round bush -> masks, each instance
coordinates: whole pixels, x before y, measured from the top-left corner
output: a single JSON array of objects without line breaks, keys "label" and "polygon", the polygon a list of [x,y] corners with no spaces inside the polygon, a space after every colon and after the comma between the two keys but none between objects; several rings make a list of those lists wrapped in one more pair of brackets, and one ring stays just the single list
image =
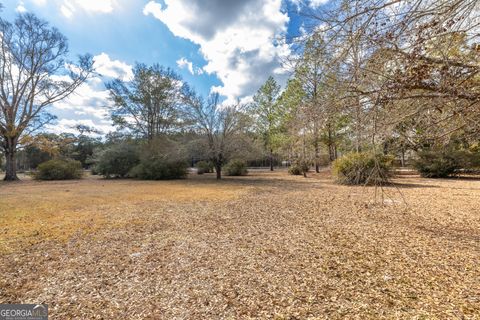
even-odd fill
[{"label": "round bush", "polygon": [[58,159],[53,159],[55,160],[50,160],[41,164],[37,167],[37,171],[34,175],[34,178],[38,180],[62,180],[79,179],[82,177],[83,173],[82,165],[79,161],[67,159],[68,160]]},{"label": "round bush", "polygon": [[141,163],[132,169],[129,175],[132,177],[145,180],[164,180],[177,179],[186,178],[188,171],[188,166],[186,162],[182,161],[169,161],[161,159],[152,159],[148,160],[142,160]]},{"label": "round bush", "polygon": [[105,150],[101,151],[96,165],[93,170],[94,172],[104,176],[108,178],[115,177],[123,178],[128,176],[131,169],[136,166],[139,162],[139,157],[137,149],[133,146],[128,144],[121,144],[119,145],[115,145]]},{"label": "round bush", "polygon": [[303,161],[299,162],[297,162],[292,165],[288,170],[289,174],[294,175],[303,175],[309,171],[309,166],[307,162]]},{"label": "round bush", "polygon": [[419,172],[422,177],[431,178],[445,178],[455,173],[460,167],[457,161],[453,155],[446,152],[423,151],[418,153],[418,159],[414,162],[414,166]]},{"label": "round bush", "polygon": [[238,160],[232,160],[224,167],[224,171],[225,175],[230,176],[243,176],[248,174],[247,166],[246,166],[245,162]]},{"label": "round bush", "polygon": [[205,161],[200,161],[195,164],[195,165],[197,169],[197,173],[201,175],[201,174],[208,173],[212,173],[214,169],[213,163]]},{"label": "round bush", "polygon": [[391,174],[392,157],[383,155],[364,152],[365,153],[358,153],[354,152],[346,155],[334,161],[333,166],[333,172],[338,182],[342,184],[355,185],[375,185],[387,183]]},{"label": "round bush", "polygon": [[414,163],[414,166],[419,172],[422,177],[431,178],[445,178],[458,173],[462,169],[467,172],[476,169],[480,167],[480,152],[476,152],[476,150],[455,150],[450,148],[446,148],[441,150],[426,150],[418,153],[418,157]]}]

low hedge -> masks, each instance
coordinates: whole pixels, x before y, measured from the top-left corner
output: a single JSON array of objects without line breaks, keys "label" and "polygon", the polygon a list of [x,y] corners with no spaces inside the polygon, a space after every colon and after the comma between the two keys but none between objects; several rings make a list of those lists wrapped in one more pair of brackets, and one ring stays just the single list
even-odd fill
[{"label": "low hedge", "polygon": [[350,185],[375,185],[387,183],[391,175],[391,171],[393,158],[388,156],[366,152],[359,153],[355,152],[347,154],[333,162],[333,172],[338,183]]},{"label": "low hedge", "polygon": [[37,172],[33,175],[35,179],[40,180],[63,180],[80,179],[83,175],[83,169],[81,164],[79,161],[68,159],[53,159],[40,164],[37,168]]},{"label": "low hedge", "polygon": [[480,152],[473,150],[455,150],[448,148],[438,150],[425,150],[418,153],[418,157],[414,162],[414,166],[418,171],[422,177],[431,178],[446,178],[458,173],[462,170],[466,172],[474,170],[480,169]]},{"label": "low hedge", "polygon": [[214,167],[212,163],[207,161],[200,161],[195,164],[195,165],[197,169],[197,174],[201,175],[202,174],[207,173],[211,173],[214,171]]},{"label": "low hedge", "polygon": [[288,170],[289,174],[294,175],[304,175],[308,172],[310,167],[308,163],[305,161],[300,161],[302,162],[297,162],[290,166]]},{"label": "low hedge", "polygon": [[137,148],[133,145],[125,144],[120,144],[111,146],[105,150],[101,150],[96,164],[92,170],[95,173],[106,177],[107,178],[123,178],[128,177],[129,171],[138,164],[140,160]]},{"label": "low hedge", "polygon": [[236,160],[231,160],[224,168],[224,174],[228,176],[244,176],[248,174],[248,172],[246,164],[244,161]]},{"label": "low hedge", "polygon": [[182,161],[170,161],[162,159],[151,159],[147,161],[142,160],[139,165],[138,165],[131,170],[129,174],[131,177],[144,180],[162,180],[181,179],[186,177],[188,173],[188,166],[186,162]]}]

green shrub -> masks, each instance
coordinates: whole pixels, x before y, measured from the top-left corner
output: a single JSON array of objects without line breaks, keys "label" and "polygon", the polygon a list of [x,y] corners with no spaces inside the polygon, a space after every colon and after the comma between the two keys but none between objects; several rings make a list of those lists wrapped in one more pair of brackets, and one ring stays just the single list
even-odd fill
[{"label": "green shrub", "polygon": [[480,170],[480,149],[476,149],[478,150],[471,151],[469,159],[469,168],[467,169],[473,169],[477,171]]},{"label": "green shrub", "polygon": [[129,175],[134,178],[148,180],[164,180],[186,178],[188,171],[188,165],[185,160],[186,156],[182,147],[176,141],[163,137],[159,137],[145,144],[141,145],[139,149],[140,161],[130,172]]},{"label": "green shrub", "polygon": [[294,175],[304,175],[308,172],[310,167],[307,161],[299,161],[292,164],[288,170],[289,174]]},{"label": "green shrub", "polygon": [[197,171],[198,174],[211,173],[214,171],[214,167],[212,163],[210,162],[204,161],[200,161],[196,163]]},{"label": "green shrub", "polygon": [[93,175],[100,175],[100,173],[99,173],[96,165],[95,165],[93,166],[92,166],[90,170],[92,176]]},{"label": "green shrub", "polygon": [[232,160],[224,167],[224,171],[225,175],[230,176],[243,176],[248,174],[248,171],[245,162],[238,160]]},{"label": "green shrub", "polygon": [[139,162],[139,157],[137,149],[135,146],[128,144],[118,144],[110,147],[100,152],[97,158],[96,165],[92,171],[108,178],[115,177],[123,178],[128,176],[128,174],[132,168],[136,166]]},{"label": "green shrub", "polygon": [[62,180],[79,179],[82,177],[83,173],[82,165],[79,161],[67,159],[68,160],[58,159],[53,159],[55,160],[50,160],[41,164],[37,166],[37,171],[34,175],[34,178],[38,180]]},{"label": "green shrub", "polygon": [[480,168],[480,152],[476,152],[475,150],[455,150],[449,147],[439,150],[425,150],[418,153],[418,157],[414,163],[414,166],[419,172],[422,177],[433,178],[445,178],[458,173],[462,170],[469,171]]},{"label": "green shrub", "polygon": [[140,163],[135,167],[131,171],[129,175],[132,177],[145,180],[160,180],[179,179],[187,177],[188,169],[187,171],[188,166],[186,162],[182,161],[171,161],[163,159],[142,159]]},{"label": "green shrub", "polygon": [[362,153],[358,153],[354,152],[354,153],[347,154],[333,162],[333,172],[338,182],[342,184],[355,185],[359,185],[364,184],[369,185],[382,184],[387,183],[390,176],[390,172],[392,163],[392,157],[378,154],[374,154],[366,152]]},{"label": "green shrub", "polygon": [[448,154],[448,152],[424,151],[418,153],[418,159],[414,162],[414,166],[419,172],[422,177],[431,178],[445,178],[455,173],[460,167],[459,163],[452,154]]}]

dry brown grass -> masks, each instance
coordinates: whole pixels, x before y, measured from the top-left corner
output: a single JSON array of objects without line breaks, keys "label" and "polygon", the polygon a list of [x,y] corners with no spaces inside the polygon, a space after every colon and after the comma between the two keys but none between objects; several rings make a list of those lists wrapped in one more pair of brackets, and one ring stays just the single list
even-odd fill
[{"label": "dry brown grass", "polygon": [[110,181],[94,179],[71,182],[23,182],[11,185],[0,184],[0,239],[3,245],[0,261],[0,302],[44,302],[49,304],[52,319],[95,319],[108,318],[145,319],[450,319],[480,319],[480,181],[473,179],[432,180],[413,177],[398,178],[396,186],[387,188],[384,205],[373,203],[375,189],[334,185],[326,172],[307,179],[276,173],[255,173],[250,177],[233,178],[217,183],[211,175],[170,182]]},{"label": "dry brown grass", "polygon": [[[28,180],[11,184],[0,183],[0,231],[0,252],[11,252],[23,249],[27,246],[48,240],[59,240],[64,241],[69,239],[72,235],[90,233],[102,228],[121,227],[133,222],[121,218],[122,211],[118,210],[125,206],[132,206],[154,202],[161,202],[222,201],[232,199],[242,194],[247,187],[236,189],[230,186],[207,183],[200,184],[195,181],[170,181],[159,183],[145,181],[105,180],[93,177],[83,180],[60,182],[37,182]],[[142,221],[132,221],[137,223],[143,223]]]}]

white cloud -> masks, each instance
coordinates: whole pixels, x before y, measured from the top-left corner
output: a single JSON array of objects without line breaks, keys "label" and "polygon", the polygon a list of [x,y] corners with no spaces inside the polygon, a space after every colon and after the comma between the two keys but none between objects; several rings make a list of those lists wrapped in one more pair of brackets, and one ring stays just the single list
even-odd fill
[{"label": "white cloud", "polygon": [[179,67],[179,68],[184,69],[182,68],[187,68],[191,74],[194,74],[193,64],[192,62],[187,60],[187,59],[183,57],[176,61],[176,62]]},{"label": "white cloud", "polygon": [[27,10],[23,1],[19,1],[19,2],[15,10],[19,13],[23,13],[27,11]]},{"label": "white cloud", "polygon": [[[63,15],[68,18],[71,18],[76,11],[81,10],[88,13],[111,13],[117,5],[117,0],[63,0],[60,6],[60,10]],[[42,1],[40,0],[34,0],[37,1]]]},{"label": "white cloud", "polygon": [[165,0],[165,7],[155,1],[151,1],[144,7],[143,14],[151,15],[163,22],[174,35],[187,39],[199,45],[201,53],[208,63],[203,69],[207,73],[216,75],[224,84],[211,89],[227,97],[230,102],[252,94],[275,71],[280,74],[280,59],[290,53],[289,47],[276,41],[277,37],[286,31],[286,27],[289,20],[288,15],[282,11],[282,0],[247,0],[243,1],[229,0]]},{"label": "white cloud", "polygon": [[61,13],[67,18],[71,18],[73,15],[73,11],[72,13],[73,8],[66,5],[62,4],[60,8]]},{"label": "white cloud", "polygon": [[78,87],[74,94],[70,95],[68,98],[54,104],[54,108],[58,110],[70,110],[81,113],[76,114],[89,114],[95,118],[102,119],[107,115],[106,111],[106,107],[110,104],[108,91],[103,86],[103,81],[97,78],[94,78]]},{"label": "white cloud", "polygon": [[75,92],[66,99],[56,103],[52,107],[51,112],[56,115],[61,119],[56,123],[47,127],[47,130],[57,133],[73,133],[76,131],[72,128],[77,124],[83,124],[97,129],[105,133],[114,130],[108,117],[108,113],[107,108],[111,103],[109,99],[109,92],[104,88],[102,80],[98,78],[93,78],[79,87]]},{"label": "white cloud", "polygon": [[178,67],[182,69],[187,68],[189,72],[193,75],[200,75],[204,73],[202,69],[195,66],[194,66],[192,62],[187,59],[183,57],[176,61]]},{"label": "white cloud", "polygon": [[148,15],[151,14],[158,19],[160,19],[160,15],[158,15],[162,10],[161,4],[154,1],[151,1],[144,6],[143,13],[144,15]]},{"label": "white cloud", "polygon": [[320,7],[321,5],[325,4],[330,0],[310,0],[310,3],[309,3],[311,7],[316,8]]},{"label": "white cloud", "polygon": [[319,7],[324,4],[325,4],[330,0],[290,0],[291,2],[297,6],[297,8],[306,7],[308,6],[315,9]]},{"label": "white cloud", "polygon": [[119,78],[123,80],[127,80],[133,78],[133,74],[132,67],[126,63],[119,60],[112,60],[105,52],[100,54],[93,57],[94,63],[94,67],[97,72],[103,76],[114,78]]},{"label": "white cloud", "polygon": [[[109,92],[106,90],[102,76],[113,78],[120,78],[124,80],[132,79],[133,75],[132,67],[126,63],[119,60],[112,60],[107,53],[102,53],[94,57],[94,66],[100,75],[92,78],[82,85],[71,95],[68,98],[56,103],[52,107],[51,112],[61,118],[58,122],[46,128],[50,131],[58,133],[65,132],[76,132],[71,128],[78,124],[84,124],[95,128],[105,133],[107,133],[114,130],[108,115],[108,107],[112,103],[109,98]],[[57,76],[58,80],[61,80],[62,76]]]},{"label": "white cloud", "polygon": [[105,122],[99,123],[95,122],[90,119],[67,119],[65,118],[60,120],[54,124],[48,125],[46,126],[46,130],[53,133],[59,134],[63,133],[67,133],[78,134],[78,131],[74,128],[78,125],[84,125],[93,128],[97,129],[101,133],[107,133],[113,131],[114,129],[110,124]]}]

